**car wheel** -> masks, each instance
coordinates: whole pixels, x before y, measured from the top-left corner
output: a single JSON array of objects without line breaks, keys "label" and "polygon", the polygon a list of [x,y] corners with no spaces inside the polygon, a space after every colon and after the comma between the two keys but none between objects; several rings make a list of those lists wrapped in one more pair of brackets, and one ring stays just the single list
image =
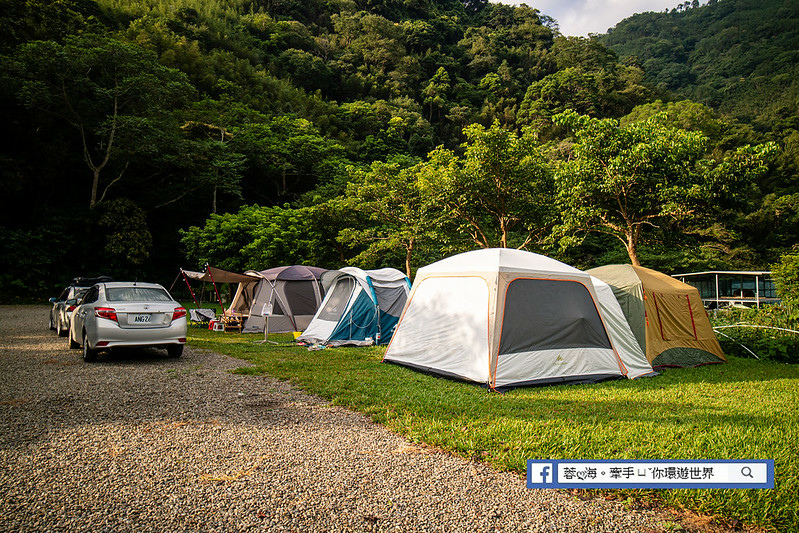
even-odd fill
[{"label": "car wheel", "polygon": [[182,353],[183,353],[184,345],[180,344],[172,345],[167,346],[167,352],[168,356],[173,358],[177,358],[181,357]]},{"label": "car wheel", "polygon": [[84,330],[83,337],[83,360],[86,362],[91,362],[96,361],[97,357],[97,351],[90,348],[87,336]]},{"label": "car wheel", "polygon": [[49,329],[51,330],[55,330],[56,328],[53,319],[52,314],[51,312],[49,319]]}]

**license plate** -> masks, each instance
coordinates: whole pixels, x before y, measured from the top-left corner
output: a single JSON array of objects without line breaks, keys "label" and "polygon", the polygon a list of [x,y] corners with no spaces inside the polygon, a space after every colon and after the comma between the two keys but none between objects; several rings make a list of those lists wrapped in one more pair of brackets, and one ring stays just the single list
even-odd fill
[{"label": "license plate", "polygon": [[149,314],[140,314],[138,315],[134,315],[133,319],[133,323],[138,324],[150,323],[151,319],[151,315]]}]

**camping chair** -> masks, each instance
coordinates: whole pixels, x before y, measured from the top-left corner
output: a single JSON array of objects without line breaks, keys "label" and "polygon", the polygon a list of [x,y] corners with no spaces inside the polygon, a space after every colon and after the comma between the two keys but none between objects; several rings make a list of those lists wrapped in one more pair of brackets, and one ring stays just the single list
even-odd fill
[{"label": "camping chair", "polygon": [[190,325],[197,327],[208,327],[210,322],[216,318],[216,312],[212,309],[201,308],[197,309],[189,309],[189,319]]}]

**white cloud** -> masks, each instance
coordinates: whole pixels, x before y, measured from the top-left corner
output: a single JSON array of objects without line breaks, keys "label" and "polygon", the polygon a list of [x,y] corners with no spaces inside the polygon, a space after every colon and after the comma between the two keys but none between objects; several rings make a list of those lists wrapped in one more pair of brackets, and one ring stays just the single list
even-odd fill
[{"label": "white cloud", "polygon": [[524,2],[511,0],[498,0],[502,3],[518,5],[524,3],[555,19],[558,23],[561,33],[568,36],[586,36],[590,33],[604,33],[622,20],[636,13],[641,13],[651,11],[659,12],[675,7],[680,1],[676,0],[529,0]]}]

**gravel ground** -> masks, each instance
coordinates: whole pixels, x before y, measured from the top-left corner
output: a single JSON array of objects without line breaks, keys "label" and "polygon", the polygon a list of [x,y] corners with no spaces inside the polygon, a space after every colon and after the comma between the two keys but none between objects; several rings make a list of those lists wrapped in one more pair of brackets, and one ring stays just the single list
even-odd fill
[{"label": "gravel ground", "polygon": [[667,515],[626,509],[621,503],[601,500],[584,501],[562,491],[529,490],[519,477],[413,444],[359,415],[334,406],[271,378],[234,375],[227,371],[245,363],[210,352],[188,349],[180,360],[169,359],[159,350],[136,350],[101,356],[97,363],[84,364],[78,351],[67,349],[67,341],[47,329],[47,306],[0,306],[0,531],[241,531],[255,529],[274,531],[534,531],[651,532],[675,529]]}]

